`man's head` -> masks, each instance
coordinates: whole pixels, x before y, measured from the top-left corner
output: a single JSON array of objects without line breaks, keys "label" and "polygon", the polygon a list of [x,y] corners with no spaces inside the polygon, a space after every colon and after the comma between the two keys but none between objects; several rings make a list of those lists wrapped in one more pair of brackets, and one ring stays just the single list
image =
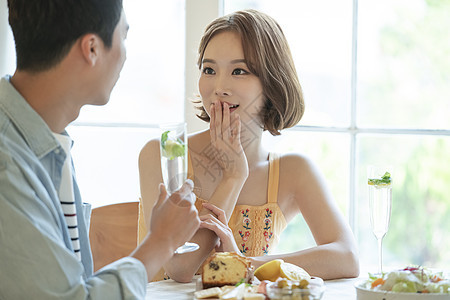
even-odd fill
[{"label": "man's head", "polygon": [[59,63],[66,56],[77,39],[88,33],[99,35],[106,48],[111,48],[114,31],[120,19],[122,11],[122,0],[8,0],[9,16],[9,22],[13,32],[16,47],[17,63],[17,69],[22,71],[35,72],[44,71],[50,69]]}]

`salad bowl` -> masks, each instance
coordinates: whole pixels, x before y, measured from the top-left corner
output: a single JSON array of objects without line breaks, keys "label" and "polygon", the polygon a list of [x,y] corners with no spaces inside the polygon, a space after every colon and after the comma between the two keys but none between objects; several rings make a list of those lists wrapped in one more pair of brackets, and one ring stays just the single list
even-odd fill
[{"label": "salad bowl", "polygon": [[429,269],[421,267],[411,266],[402,269],[385,273],[370,274],[368,279],[355,284],[358,300],[407,300],[412,299],[425,300],[429,299],[434,300],[450,300],[450,279],[442,272],[435,272]]},{"label": "salad bowl", "polygon": [[357,294],[357,300],[450,300],[450,294],[435,294],[427,293],[429,294],[421,293],[407,293],[375,290],[369,289],[365,287],[365,282],[358,282],[355,286]]}]

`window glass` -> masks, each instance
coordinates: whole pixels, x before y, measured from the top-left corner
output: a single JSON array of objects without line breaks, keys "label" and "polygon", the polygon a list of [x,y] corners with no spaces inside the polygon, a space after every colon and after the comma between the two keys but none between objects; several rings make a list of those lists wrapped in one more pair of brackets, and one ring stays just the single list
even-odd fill
[{"label": "window glass", "polygon": [[358,38],[358,119],[360,126],[367,127],[377,127],[450,129],[450,108],[448,104],[450,92],[450,61],[449,57],[450,49],[449,37],[450,19],[450,1],[424,1],[420,0],[396,1],[384,0],[380,1],[359,1]]},{"label": "window glass", "polygon": [[75,142],[71,151],[75,168],[78,183],[83,201],[90,203],[95,207],[114,203],[125,202],[138,201],[140,196],[138,165],[138,159],[141,148],[151,139],[156,138],[159,134],[159,129],[99,127],[83,126],[70,126],[67,131]]},{"label": "window glass", "polygon": [[184,61],[185,29],[184,1],[180,0],[170,1],[155,1],[135,0],[133,1],[124,1],[124,10],[130,27],[126,41],[127,53],[127,58],[119,79],[111,95],[110,103],[103,107],[85,106],[76,122],[102,123],[100,122],[121,123],[156,124],[162,122],[179,121],[183,119],[184,105]]},{"label": "window glass", "polygon": [[303,90],[305,99],[305,114],[299,125],[342,126],[348,126],[350,121],[351,77],[351,67],[352,9],[352,1],[348,0],[341,1],[327,0],[312,1],[266,0],[256,1],[224,0],[224,6],[225,14],[241,9],[250,8],[258,9],[272,16],[281,26],[288,40]]},{"label": "window glass", "polygon": [[393,166],[393,191],[391,216],[389,229],[383,241],[384,265],[392,267],[400,267],[404,265],[413,264],[442,269],[450,269],[450,241],[447,237],[450,226],[450,170],[448,166],[448,153],[450,153],[450,137],[418,136],[361,135],[358,139],[358,146],[361,154],[358,159],[357,166],[357,174],[358,233],[362,266],[372,266],[371,271],[376,270],[378,261],[376,238],[373,234],[370,226],[366,170],[367,164],[385,163]]}]

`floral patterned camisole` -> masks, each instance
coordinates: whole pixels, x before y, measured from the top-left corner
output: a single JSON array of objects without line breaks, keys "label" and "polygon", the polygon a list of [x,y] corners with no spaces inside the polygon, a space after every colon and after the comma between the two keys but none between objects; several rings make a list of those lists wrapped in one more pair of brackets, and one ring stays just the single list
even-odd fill
[{"label": "floral patterned camisole", "polygon": [[[270,251],[273,248],[278,244],[280,235],[286,227],[286,223],[285,218],[277,202],[279,178],[279,156],[275,153],[269,153],[269,172],[267,198],[267,203],[261,206],[241,205],[236,205],[228,223],[229,226],[233,232],[235,240],[242,254],[250,257],[267,255]],[[196,206],[198,210],[202,207],[202,203],[207,201],[197,197]],[[189,174],[193,169],[189,158]]]}]

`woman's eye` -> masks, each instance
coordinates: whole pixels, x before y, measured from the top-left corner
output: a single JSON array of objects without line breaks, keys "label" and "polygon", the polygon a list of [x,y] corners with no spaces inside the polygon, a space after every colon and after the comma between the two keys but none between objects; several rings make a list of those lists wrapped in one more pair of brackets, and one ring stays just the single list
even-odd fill
[{"label": "woman's eye", "polygon": [[248,72],[242,69],[235,69],[234,71],[233,69],[232,75],[243,75],[248,73]]},{"label": "woman's eye", "polygon": [[204,69],[203,67],[203,72],[204,74],[208,74],[210,75],[215,74],[214,70],[212,68],[206,67]]}]

